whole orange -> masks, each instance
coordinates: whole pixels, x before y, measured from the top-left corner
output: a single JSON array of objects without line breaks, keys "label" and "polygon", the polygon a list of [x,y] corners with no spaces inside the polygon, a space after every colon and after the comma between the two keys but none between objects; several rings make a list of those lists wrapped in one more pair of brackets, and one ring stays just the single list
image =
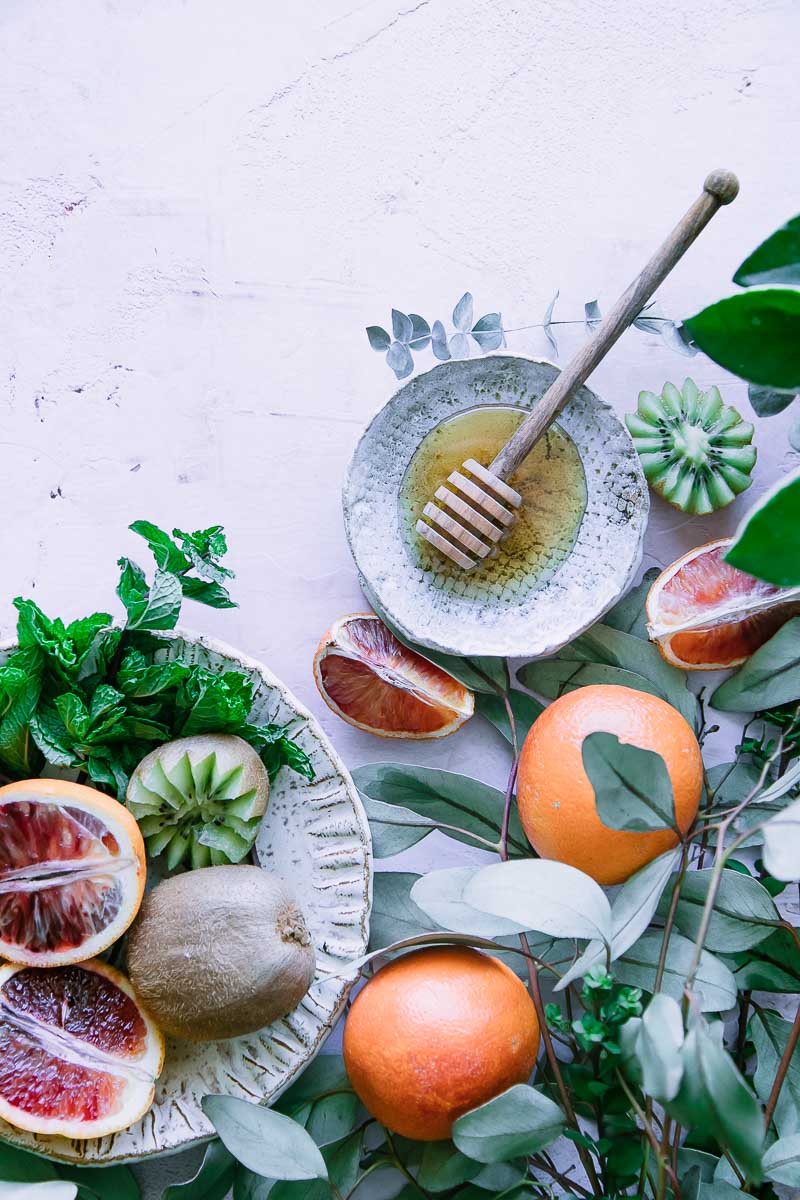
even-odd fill
[{"label": "whole orange", "polygon": [[677,824],[684,833],[696,818],[703,782],[702,758],[697,740],[685,718],[666,702],[648,693],[613,685],[592,685],[576,689],[553,702],[534,723],[524,744],[519,763],[517,794],[520,817],[528,838],[540,857],[560,861],[584,871],[602,885],[620,884],[651,860],[678,844],[676,833],[668,829],[641,833],[613,830],[603,824],[596,810],[594,791],[582,763],[582,744],[588,734],[607,730],[622,741],[656,752],[663,758],[672,783]]},{"label": "whole orange", "polygon": [[346,1020],[343,1042],[344,1061],[353,1087],[368,1111],[393,1132],[416,1140],[433,1141],[449,1138],[454,1120],[530,1076],[539,1050],[539,1027],[533,1002],[524,985],[504,963],[470,948],[446,946],[417,950],[383,967],[357,995]]}]

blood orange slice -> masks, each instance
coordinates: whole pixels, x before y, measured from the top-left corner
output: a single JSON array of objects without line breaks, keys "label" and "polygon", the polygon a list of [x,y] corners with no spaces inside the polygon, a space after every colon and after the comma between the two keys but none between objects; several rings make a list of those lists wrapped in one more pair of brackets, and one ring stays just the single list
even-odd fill
[{"label": "blood orange slice", "polygon": [[317,685],[328,706],[347,722],[363,730],[388,738],[427,739],[442,737],[454,732],[474,713],[474,696],[467,688],[442,669],[403,645],[374,613],[349,614],[336,622],[322,639],[314,657],[314,672]]},{"label": "blood orange slice", "polygon": [[41,969],[8,964],[0,969],[0,1117],[16,1127],[34,1132],[82,1139],[104,1136],[130,1126],[152,1105],[155,1081],[163,1066],[164,1046],[162,1035],[138,1002],[130,982],[120,972],[103,963],[92,961],[68,966]]},{"label": "blood orange slice", "polygon": [[714,670],[738,666],[774,634],[786,620],[800,609],[800,588],[779,588],[754,578],[727,563],[724,557],[733,539],[720,539],[690,551],[664,570],[651,585],[646,604],[649,633],[668,662],[685,670]]},{"label": "blood orange slice", "polygon": [[142,898],[146,873],[143,842],[137,823],[124,806],[92,788],[59,780],[35,779],[0,787],[0,956],[13,962],[42,966],[77,962],[101,953],[126,930],[136,914]]}]

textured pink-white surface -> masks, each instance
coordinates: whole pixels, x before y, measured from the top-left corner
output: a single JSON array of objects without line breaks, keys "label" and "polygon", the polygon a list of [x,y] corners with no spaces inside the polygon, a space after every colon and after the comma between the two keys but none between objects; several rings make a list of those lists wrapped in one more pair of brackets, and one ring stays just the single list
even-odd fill
[{"label": "textured pink-white surface", "polygon": [[[320,702],[311,679],[312,650],[333,617],[364,606],[342,532],[339,497],[341,478],[363,425],[394,389],[392,373],[366,343],[364,325],[388,322],[391,305],[444,319],[463,290],[473,291],[478,313],[500,309],[509,329],[537,322],[557,287],[561,317],[580,316],[585,299],[611,303],[716,164],[737,170],[743,190],[661,289],[664,311],[682,317],[724,292],[743,254],[795,210],[800,189],[796,64],[800,11],[793,0],[608,0],[592,6],[569,0],[321,0],[216,2],[212,0],[5,0],[0,11],[0,331],[0,460],[2,471],[0,628],[12,630],[12,596],[30,593],[47,610],[70,616],[114,603],[115,558],[139,549],[124,527],[137,516],[188,528],[221,520],[230,531],[238,611],[188,614],[195,623],[262,659],[316,712],[348,763],[404,757],[501,780],[505,752],[484,727],[469,727],[441,746],[386,746],[341,724]],[[621,412],[634,408],[637,391],[691,374],[749,412],[745,388],[707,361],[681,359],[648,335],[630,332],[593,378],[593,386]],[[798,460],[787,444],[788,413],[759,427],[756,485],[724,515],[692,521],[654,500],[644,564],[663,563],[706,539],[730,531],[753,496]],[[540,329],[509,337],[511,350],[547,354]],[[178,1161],[145,1173],[153,1196],[163,1175],[186,1176],[189,1165]],[[446,865],[443,847],[422,846],[405,863]],[[582,334],[572,330],[559,338],[567,355]]]}]

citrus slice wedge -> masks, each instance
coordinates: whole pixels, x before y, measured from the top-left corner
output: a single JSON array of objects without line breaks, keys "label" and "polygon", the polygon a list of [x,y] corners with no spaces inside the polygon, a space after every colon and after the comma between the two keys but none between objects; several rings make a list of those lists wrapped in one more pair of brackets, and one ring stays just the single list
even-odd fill
[{"label": "citrus slice wedge", "polygon": [[318,689],[329,707],[352,726],[386,738],[433,739],[453,733],[471,717],[474,711],[474,696],[467,688],[442,669],[403,645],[374,613],[349,614],[338,620],[322,638],[314,658],[314,673]]},{"label": "citrus slice wedge", "polygon": [[141,1117],[153,1102],[155,1082],[163,1066],[164,1044],[161,1033],[137,1001],[131,984],[120,972],[102,962],[93,961],[62,967],[34,968],[10,964],[0,968],[0,1117],[18,1128],[37,1133],[83,1139],[101,1137],[127,1127]]},{"label": "citrus slice wedge", "polygon": [[50,966],[78,962],[97,955],[121,936],[136,915],[143,893],[146,872],[143,841],[137,823],[124,806],[92,788],[60,780],[34,779],[0,787],[0,958],[35,966]]},{"label": "citrus slice wedge", "polygon": [[750,576],[727,563],[724,557],[733,539],[726,538],[705,544],[685,554],[664,570],[652,584],[646,602],[649,635],[668,662],[685,670],[715,670],[738,666],[774,634],[789,617],[800,610],[800,588],[779,588]]}]

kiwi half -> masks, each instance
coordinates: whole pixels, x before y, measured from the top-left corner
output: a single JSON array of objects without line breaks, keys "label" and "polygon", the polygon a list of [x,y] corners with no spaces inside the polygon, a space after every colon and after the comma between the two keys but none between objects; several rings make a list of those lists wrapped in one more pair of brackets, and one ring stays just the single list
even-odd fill
[{"label": "kiwi half", "polygon": [[717,387],[702,391],[688,377],[680,390],[673,383],[665,383],[660,396],[647,390],[639,393],[637,413],[626,415],[625,420],[650,486],[670,504],[686,513],[705,514],[723,508],[749,487],[757,453],[752,443],[754,426],[744,421],[736,409],[724,403]]},{"label": "kiwi half", "polygon": [[138,822],[149,856],[164,855],[169,870],[184,864],[197,868],[242,862],[254,843],[269,797],[269,775],[255,750],[241,738],[226,734],[205,734],[174,740],[155,749],[141,761],[131,776],[126,795],[126,805]]}]

